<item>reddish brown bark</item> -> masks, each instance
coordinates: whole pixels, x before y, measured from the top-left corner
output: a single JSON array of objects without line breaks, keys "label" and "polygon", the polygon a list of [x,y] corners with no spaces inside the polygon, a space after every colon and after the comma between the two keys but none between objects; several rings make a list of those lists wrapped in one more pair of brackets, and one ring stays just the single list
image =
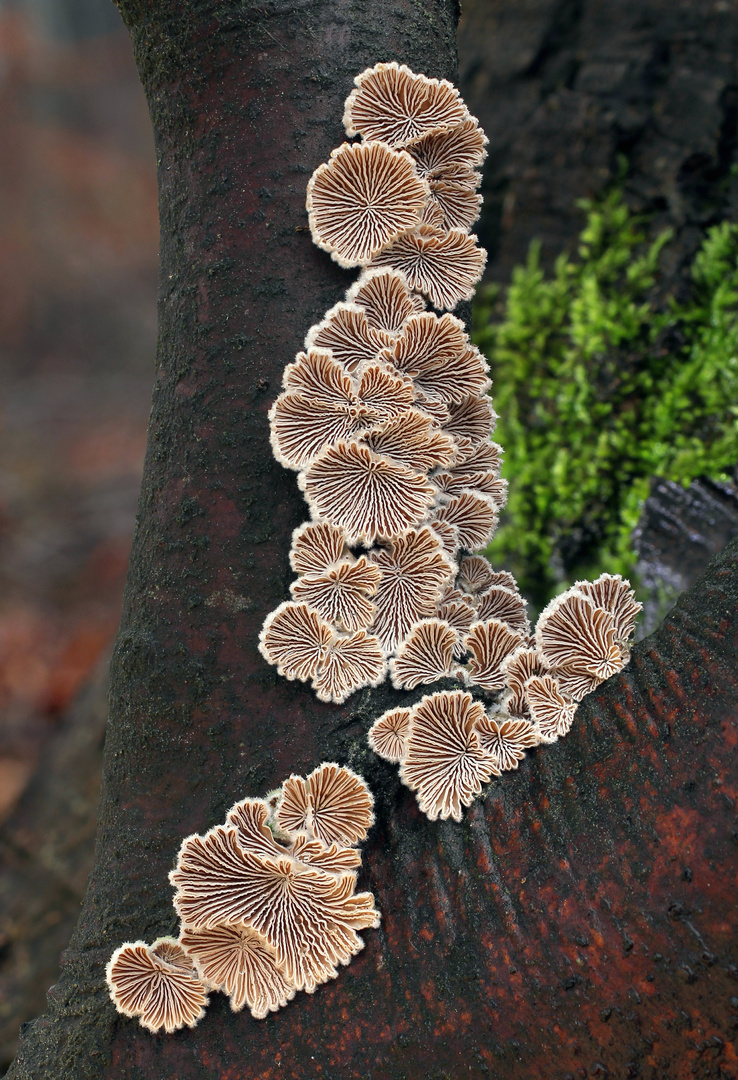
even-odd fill
[{"label": "reddish brown bark", "polygon": [[[735,901],[730,873],[735,815],[735,735],[738,551],[728,550],[653,638],[637,649],[631,667],[586,702],[567,741],[532,754],[517,773],[495,782],[486,801],[475,805],[462,825],[427,822],[391,769],[369,753],[364,736],[371,721],[393,701],[417,699],[383,688],[355,696],[342,708],[319,704],[307,687],[281,680],[257,655],[256,640],[264,615],[288,594],[288,532],[307,515],[293,479],[271,458],[265,413],[304,334],[352,279],[310,244],[303,197],[308,174],[341,140],[342,102],[358,69],[394,57],[432,75],[453,76],[455,8],[451,0],[346,3],[265,1],[264,6],[122,2],[131,30],[156,132],[161,194],[162,250],[158,371],[146,467],[123,619],[112,670],[111,708],[96,860],[83,912],[46,1015],[25,1030],[11,1078],[89,1078],[355,1078],[643,1076],[738,1075],[727,1033],[737,972],[728,953]],[[378,822],[366,847],[361,885],[376,892],[383,927],[366,933],[367,948],[336,981],[260,1023],[231,1011],[218,995],[198,1029],[158,1039],[114,1013],[102,981],[105,962],[117,943],[176,931],[167,876],[182,836],[219,822],[235,798],[260,793],[328,758],[363,771],[378,798]]]}]

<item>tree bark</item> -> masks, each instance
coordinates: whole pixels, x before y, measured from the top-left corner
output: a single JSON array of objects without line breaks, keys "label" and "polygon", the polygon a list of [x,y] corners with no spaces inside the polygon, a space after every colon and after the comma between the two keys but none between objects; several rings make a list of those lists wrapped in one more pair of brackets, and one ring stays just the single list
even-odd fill
[{"label": "tree bark", "polygon": [[[10,1076],[15,1079],[294,1078],[552,1077],[645,1075],[673,1080],[708,1064],[714,1075],[738,1074],[727,1034],[737,973],[729,954],[734,895],[728,874],[735,826],[734,760],[738,630],[738,547],[728,548],[652,639],[637,648],[629,668],[587,700],[565,742],[536,752],[469,811],[462,825],[427,822],[392,769],[369,752],[364,732],[390,703],[418,699],[383,687],[354,696],[341,708],[318,703],[308,687],[283,680],[260,659],[255,642],[265,614],[289,594],[289,532],[308,515],[295,481],[271,456],[266,412],[306,331],[338,299],[352,278],[312,245],[303,206],[309,173],[342,141],[342,105],[355,73],[378,60],[397,59],[431,75],[454,77],[456,5],[451,0],[332,2],[265,0],[263,5],[121,0],[152,114],[158,155],[162,240],[158,371],[139,514],[121,627],[112,665],[110,715],[95,862],[82,914],[45,1016],[25,1028]],[[104,965],[118,943],[177,932],[167,875],[183,836],[213,826],[237,798],[260,794],[325,759],[347,763],[365,775],[377,797],[378,820],[365,849],[360,885],[373,890],[384,916],[381,930],[365,932],[366,949],[337,980],[261,1022],[232,1012],[218,994],[198,1028],[156,1038],[115,1013],[104,986]]]}]

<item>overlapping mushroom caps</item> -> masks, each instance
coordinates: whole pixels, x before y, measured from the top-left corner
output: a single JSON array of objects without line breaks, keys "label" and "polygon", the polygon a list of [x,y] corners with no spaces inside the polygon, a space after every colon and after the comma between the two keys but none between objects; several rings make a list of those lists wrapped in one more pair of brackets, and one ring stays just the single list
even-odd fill
[{"label": "overlapping mushroom caps", "polygon": [[118,1012],[138,1019],[152,1033],[194,1026],[203,1017],[210,990],[227,994],[234,1013],[246,1007],[257,1020],[286,1005],[300,989],[312,993],[364,947],[357,931],[380,924],[371,893],[356,893],[356,870],[362,862],[356,845],[365,839],[373,820],[373,799],[363,779],[348,768],[325,762],[305,778],[292,775],[270,801],[247,798],[231,807],[224,824],[185,839],[170,879],[177,890],[173,903],[181,921],[179,939],[160,938],[150,946],[141,941],[123,944],[113,955],[106,971],[110,994]]}]

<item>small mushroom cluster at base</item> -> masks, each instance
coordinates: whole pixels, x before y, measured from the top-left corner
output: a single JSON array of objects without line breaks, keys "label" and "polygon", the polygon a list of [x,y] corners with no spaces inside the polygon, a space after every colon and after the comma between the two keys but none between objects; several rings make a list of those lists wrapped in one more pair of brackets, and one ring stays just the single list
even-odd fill
[{"label": "small mushroom cluster at base", "polygon": [[312,994],[319,985],[334,977],[364,947],[357,931],[380,925],[372,893],[356,893],[356,874],[362,859],[355,845],[364,840],[374,819],[372,795],[362,778],[346,767],[324,762],[307,777],[293,776],[266,799],[246,798],[229,810],[224,824],[184,839],[170,880],[177,890],[173,903],[181,922],[179,938],[160,938],[151,945],[139,940],[116,949],[107,967],[107,984],[118,1013],[138,1018],[142,1026],[153,1033],[195,1026],[203,1016],[212,990],[227,994],[234,1013],[247,1006],[256,1020],[286,1005],[300,989]]},{"label": "small mushroom cluster at base", "polygon": [[[422,681],[433,681],[452,636],[458,648],[457,607],[445,594],[458,572],[459,553],[483,547],[494,535],[507,484],[500,478],[501,448],[490,441],[495,422],[486,361],[450,309],[472,296],[486,258],[469,231],[482,205],[478,190],[487,139],[451,83],[411,72],[405,65],[380,63],[358,75],[343,116],[347,134],[361,141],[343,144],[316,170],[308,184],[307,206],[313,241],[344,267],[361,266],[361,276],[305,337],[304,348],[285,369],[282,391],[270,410],[271,444],[278,462],[296,471],[313,519],[294,532],[290,561],[299,578],[291,584],[292,597],[268,615],[260,635],[260,652],[285,678],[311,682],[318,699],[339,704],[359,688],[379,685],[390,670],[395,685],[403,685],[403,671],[430,647],[432,656]],[[422,642],[409,636],[427,620]],[[446,611],[450,625],[435,625]]]},{"label": "small mushroom cluster at base", "polygon": [[627,664],[637,615],[641,609],[628,582],[617,575],[603,574],[594,582],[580,581],[549,604],[541,614],[533,636],[512,576],[496,571],[479,555],[462,559],[454,588],[448,591],[446,603],[459,609],[451,621],[432,619],[418,624],[391,665],[395,682],[409,688],[430,680],[433,665],[452,671],[452,655],[470,656],[466,664],[454,667],[453,673],[474,689],[496,697],[491,703],[475,700],[470,692],[455,690],[429,694],[411,708],[393,708],[378,718],[368,733],[369,745],[378,755],[400,766],[400,779],[415,792],[420,809],[432,820],[450,817],[457,820],[490,779],[518,766],[528,748],[556,741],[568,733],[581,700]]}]

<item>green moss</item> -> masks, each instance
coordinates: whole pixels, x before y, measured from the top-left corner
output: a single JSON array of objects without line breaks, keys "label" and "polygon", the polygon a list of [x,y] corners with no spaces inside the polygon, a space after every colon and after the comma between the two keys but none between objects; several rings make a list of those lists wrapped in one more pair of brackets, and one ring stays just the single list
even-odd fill
[{"label": "green moss", "polygon": [[644,220],[633,215],[616,189],[598,203],[582,202],[587,218],[576,257],[560,256],[550,277],[540,268],[538,244],[532,244],[526,266],[517,267],[504,299],[495,286],[482,291],[475,309],[475,340],[490,359],[495,407],[500,416],[496,437],[505,449],[504,475],[510,482],[509,506],[488,554],[515,570],[523,588],[538,604],[585,573],[632,572],[633,558],[630,535],[649,489],[649,477],[656,475],[686,484],[698,476],[723,477],[738,461],[738,226],[726,222],[709,230],[692,266],[689,300],[656,299],[660,258],[672,239],[670,230],[648,242]]}]

